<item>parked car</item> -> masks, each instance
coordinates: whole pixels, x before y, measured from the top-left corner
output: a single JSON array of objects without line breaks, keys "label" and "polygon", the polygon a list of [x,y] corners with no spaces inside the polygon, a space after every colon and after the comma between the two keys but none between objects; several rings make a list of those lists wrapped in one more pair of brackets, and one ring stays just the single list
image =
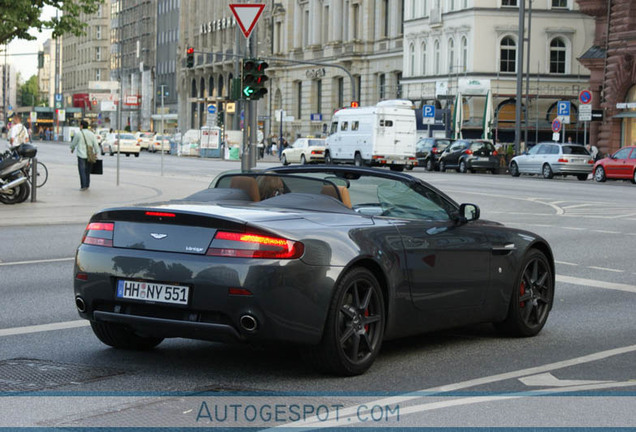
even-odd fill
[{"label": "parked car", "polygon": [[109,133],[103,142],[102,146],[102,150],[104,153],[108,153],[112,156],[117,152],[119,146],[119,152],[126,155],[127,157],[133,154],[138,158],[140,151],[140,144],[137,138],[131,133]]},{"label": "parked car", "polygon": [[298,138],[292,145],[283,150],[281,157],[282,165],[287,165],[290,163],[298,163],[303,164],[324,162],[325,150],[325,139],[313,138]]},{"label": "parked car", "polygon": [[478,140],[461,139],[455,141],[442,152],[439,159],[439,168],[442,172],[448,169],[455,169],[459,172],[465,173],[466,171],[474,172],[478,170],[484,170],[496,173],[499,166],[499,159],[494,146],[490,141]]},{"label": "parked car", "polygon": [[474,204],[459,204],[427,182],[406,174],[377,169],[346,166],[280,166],[266,170],[221,173],[209,187],[181,200],[108,208],[91,216],[75,256],[73,275],[75,303],[80,317],[89,320],[94,333],[104,344],[122,349],[147,350],[172,337],[259,344],[267,341],[297,345],[308,362],[326,372],[342,375],[363,374],[376,359],[383,341],[446,328],[491,322],[506,335],[526,337],[538,334],[545,325],[554,300],[555,264],[549,243],[539,235],[480,219],[480,208]]},{"label": "parked car", "polygon": [[148,151],[151,152],[164,151],[164,153],[169,153],[171,149],[171,144],[169,136],[165,135],[155,134],[149,144]]},{"label": "parked car", "polygon": [[632,183],[636,183],[636,146],[628,146],[620,149],[610,156],[597,161],[593,168],[593,179],[598,182],[603,182],[609,179],[630,179]]},{"label": "parked car", "polygon": [[443,138],[421,138],[416,145],[416,150],[417,166],[423,166],[428,171],[439,170],[439,166],[438,161],[441,154],[447,147],[453,143],[453,139]]},{"label": "parked car", "polygon": [[139,140],[140,148],[143,150],[150,150],[150,144],[155,135],[155,133],[151,132],[143,132],[139,131],[141,132],[136,132],[134,135],[135,139]]},{"label": "parked car", "polygon": [[592,170],[594,164],[594,160],[589,152],[584,146],[577,144],[562,144],[551,142],[543,142],[535,145],[523,155],[515,156],[510,162],[509,167],[509,171],[512,176],[516,177],[522,174],[541,174],[545,179],[550,179],[555,176],[561,176],[574,175],[581,181],[585,181]]},{"label": "parked car", "polygon": [[100,148],[101,155],[104,155],[105,153],[102,147],[102,144],[109,132],[109,130],[105,128],[100,128],[95,131],[95,135],[99,146]]}]

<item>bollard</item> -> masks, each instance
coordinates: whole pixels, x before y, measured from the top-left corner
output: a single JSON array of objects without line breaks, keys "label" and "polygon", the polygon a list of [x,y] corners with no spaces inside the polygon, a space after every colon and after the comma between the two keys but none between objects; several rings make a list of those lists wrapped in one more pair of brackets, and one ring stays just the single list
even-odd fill
[{"label": "bollard", "polygon": [[31,161],[31,202],[36,202],[37,196],[37,158],[32,158]]}]

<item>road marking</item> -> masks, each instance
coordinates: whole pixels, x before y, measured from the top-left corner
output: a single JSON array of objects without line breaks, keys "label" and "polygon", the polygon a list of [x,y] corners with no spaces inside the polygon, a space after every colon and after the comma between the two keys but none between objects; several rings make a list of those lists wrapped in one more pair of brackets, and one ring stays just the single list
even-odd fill
[{"label": "road marking", "polygon": [[563,387],[587,385],[600,384],[613,382],[615,381],[581,380],[565,380],[559,379],[550,373],[545,373],[524,377],[518,380],[527,386],[552,387]]},{"label": "road marking", "polygon": [[624,270],[615,269],[599,267],[595,266],[588,266],[588,268],[598,270],[614,272],[620,273],[624,273]]},{"label": "road marking", "polygon": [[617,231],[601,230],[590,230],[593,232],[607,234],[620,234],[622,233]]},{"label": "road marking", "polygon": [[587,228],[575,227],[561,227],[564,229],[571,230],[582,231],[587,230]]},{"label": "road marking", "polygon": [[29,326],[0,329],[0,337],[36,333],[49,331],[69,329],[89,326],[90,322],[87,320],[74,320],[76,321],[71,321]]},{"label": "road marking", "polygon": [[0,266],[6,266],[19,265],[32,264],[47,263],[56,262],[71,261],[75,259],[74,257],[70,257],[68,258],[49,259],[33,260],[28,261],[6,262],[0,262]]},{"label": "road marking", "polygon": [[591,287],[598,288],[615,290],[627,292],[636,293],[636,286],[619,283],[615,283],[595,280],[579,278],[575,277],[558,275],[557,274],[556,279],[557,282]]},{"label": "road marking", "polygon": [[[580,365],[606,359],[614,356],[636,352],[636,345],[630,345],[557,362],[499,374],[469,380],[408,393],[402,396],[390,397],[345,408],[338,411],[339,420],[349,417],[352,419],[345,424],[350,424],[357,421],[361,413],[366,413],[370,407],[378,406],[392,406],[426,396],[433,396],[437,394],[450,392],[512,379],[516,379],[530,375],[535,375],[569,367]],[[463,398],[406,407],[400,409],[400,414],[407,414],[454,406],[493,401],[519,398],[547,393],[559,393],[569,391],[579,391],[636,386],[636,380],[605,383],[591,385],[566,387],[521,393],[507,395]],[[317,416],[301,421],[279,426],[283,428],[294,427],[300,427],[323,428],[335,425],[328,422],[321,422]]]},{"label": "road marking", "polygon": [[574,266],[578,266],[579,264],[572,263],[560,261],[555,261],[556,264],[565,265]]}]

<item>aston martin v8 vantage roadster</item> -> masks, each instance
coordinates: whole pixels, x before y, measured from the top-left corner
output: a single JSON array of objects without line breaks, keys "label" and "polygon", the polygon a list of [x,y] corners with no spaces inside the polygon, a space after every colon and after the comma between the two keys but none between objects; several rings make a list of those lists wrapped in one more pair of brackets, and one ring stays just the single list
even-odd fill
[{"label": "aston martin v8 vantage roadster", "polygon": [[534,336],[544,327],[553,303],[555,282],[554,257],[548,242],[536,234],[481,219],[477,204],[459,204],[434,187],[407,174],[359,167],[329,166],[295,166],[256,171],[222,173],[207,188],[181,200],[101,210],[90,218],[76,255],[74,270],[74,297],[80,316],[89,320],[95,334],[104,344],[123,349],[152,349],[164,339],[176,337],[229,342],[280,342],[297,344],[308,361],[325,372],[341,375],[362,374],[373,364],[385,340],[468,324],[490,322],[507,335]]}]

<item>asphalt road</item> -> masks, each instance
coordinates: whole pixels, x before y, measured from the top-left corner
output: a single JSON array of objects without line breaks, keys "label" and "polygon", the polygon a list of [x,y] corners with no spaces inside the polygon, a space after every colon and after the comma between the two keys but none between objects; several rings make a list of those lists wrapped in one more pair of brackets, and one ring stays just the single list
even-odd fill
[{"label": "asphalt road", "polygon": [[[66,223],[56,214],[56,224],[0,225],[0,401],[0,427],[164,426],[179,427],[216,426],[272,427],[291,423],[301,427],[351,426],[398,427],[635,427],[636,353],[636,270],[633,259],[636,248],[636,186],[626,182],[593,183],[571,179],[513,178],[508,175],[429,173],[417,167],[411,174],[426,179],[458,201],[479,204],[483,217],[536,232],[550,240],[558,264],[555,304],[545,329],[538,337],[526,339],[501,338],[488,324],[388,342],[370,372],[358,377],[338,378],[320,375],[304,365],[295,346],[246,347],[185,340],[167,340],[151,352],[128,352],[111,349],[100,343],[74,310],[72,290],[72,257],[86,223]],[[165,177],[198,187],[222,170],[239,168],[238,163],[164,156]],[[123,195],[127,184],[142,181],[159,190],[167,180],[159,174],[160,156],[143,153],[140,158],[122,158]],[[51,144],[39,153],[56,170],[70,161],[65,146]],[[33,391],[18,396],[7,390]]]}]

